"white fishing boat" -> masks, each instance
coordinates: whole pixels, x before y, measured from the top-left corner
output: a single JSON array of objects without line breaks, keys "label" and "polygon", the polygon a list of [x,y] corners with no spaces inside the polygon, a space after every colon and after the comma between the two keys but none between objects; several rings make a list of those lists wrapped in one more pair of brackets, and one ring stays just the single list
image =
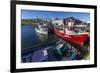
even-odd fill
[{"label": "white fishing boat", "polygon": [[38,25],[37,23],[37,28],[35,28],[35,30],[37,33],[44,34],[48,34],[48,28],[47,24],[39,23]]}]

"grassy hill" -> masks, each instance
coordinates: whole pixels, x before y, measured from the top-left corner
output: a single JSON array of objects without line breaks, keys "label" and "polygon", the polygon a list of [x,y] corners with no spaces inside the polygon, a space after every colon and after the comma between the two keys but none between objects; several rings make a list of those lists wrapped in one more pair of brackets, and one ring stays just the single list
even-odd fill
[{"label": "grassy hill", "polygon": [[22,19],[21,22],[22,25],[33,25],[37,23],[38,21],[31,19]]},{"label": "grassy hill", "polygon": [[39,21],[43,21],[41,22],[48,24],[50,22],[40,19],[21,19],[21,24],[24,25],[33,25],[39,23]]}]

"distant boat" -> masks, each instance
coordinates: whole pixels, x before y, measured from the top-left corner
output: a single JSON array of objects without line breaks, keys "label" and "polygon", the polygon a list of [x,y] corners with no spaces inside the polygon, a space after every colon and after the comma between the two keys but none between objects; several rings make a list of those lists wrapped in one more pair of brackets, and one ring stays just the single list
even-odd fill
[{"label": "distant boat", "polygon": [[36,32],[42,34],[48,34],[48,28],[47,24],[41,23],[37,24],[37,27],[35,29]]}]

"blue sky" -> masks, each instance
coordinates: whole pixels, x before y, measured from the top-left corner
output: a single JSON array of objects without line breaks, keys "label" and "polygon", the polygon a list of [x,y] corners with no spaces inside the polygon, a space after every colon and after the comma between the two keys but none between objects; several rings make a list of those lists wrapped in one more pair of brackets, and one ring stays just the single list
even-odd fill
[{"label": "blue sky", "polygon": [[54,11],[46,11],[32,10],[21,10],[21,19],[25,19],[38,18],[36,17],[41,18],[60,18],[61,19],[69,17],[73,17],[80,20],[85,21],[89,21],[90,19],[90,13],[84,13],[80,12],[82,13],[78,12],[62,12],[58,11],[60,12],[56,11],[58,12]]}]

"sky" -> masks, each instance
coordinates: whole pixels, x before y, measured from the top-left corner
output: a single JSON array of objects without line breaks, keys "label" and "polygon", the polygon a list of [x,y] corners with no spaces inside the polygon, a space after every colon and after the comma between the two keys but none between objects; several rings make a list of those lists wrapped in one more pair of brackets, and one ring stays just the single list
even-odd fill
[{"label": "sky", "polygon": [[74,12],[67,12],[53,11],[47,11],[33,10],[21,10],[21,19],[27,19],[40,18],[58,18],[63,19],[69,17],[73,17],[82,21],[87,21],[85,22],[90,21],[90,13]]}]

